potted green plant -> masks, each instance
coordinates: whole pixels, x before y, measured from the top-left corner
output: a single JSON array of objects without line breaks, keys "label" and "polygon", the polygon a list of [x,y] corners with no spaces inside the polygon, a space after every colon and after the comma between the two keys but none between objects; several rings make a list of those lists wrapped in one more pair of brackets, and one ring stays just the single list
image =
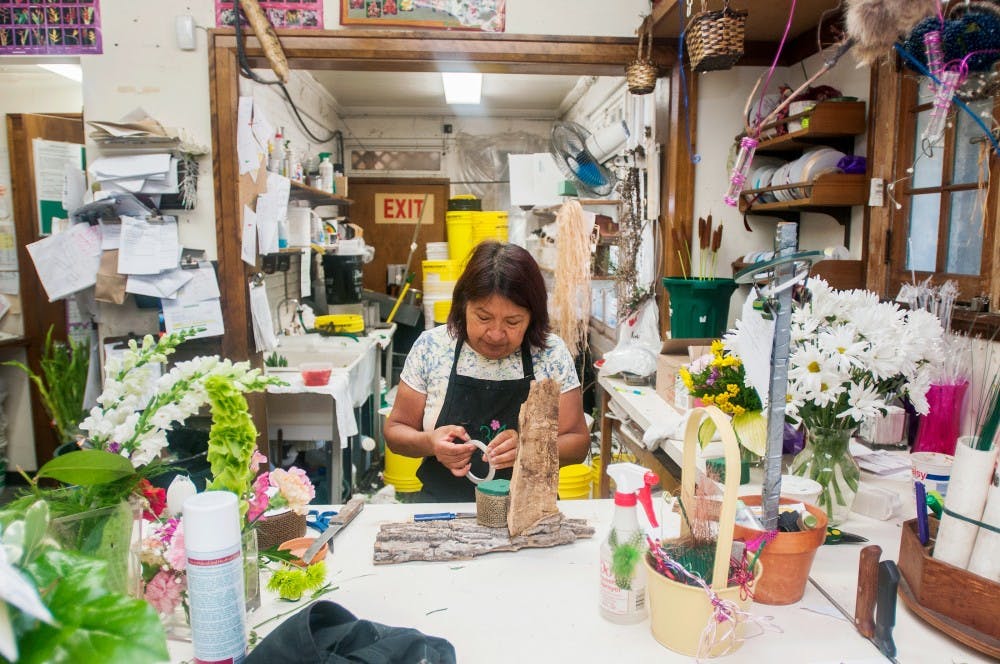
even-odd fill
[{"label": "potted green plant", "polygon": [[46,334],[40,361],[41,373],[35,373],[31,368],[19,361],[6,361],[3,365],[16,367],[24,371],[37,389],[43,405],[51,419],[51,423],[59,438],[61,445],[74,444],[80,433],[79,424],[87,414],[84,408],[84,401],[91,354],[89,341],[80,342],[70,339],[66,342],[52,341],[53,329],[51,325]]}]

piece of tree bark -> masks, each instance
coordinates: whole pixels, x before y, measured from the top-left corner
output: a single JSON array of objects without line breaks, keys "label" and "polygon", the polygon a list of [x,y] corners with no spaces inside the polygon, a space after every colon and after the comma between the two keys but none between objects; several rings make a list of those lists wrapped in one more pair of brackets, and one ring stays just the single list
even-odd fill
[{"label": "piece of tree bark", "polygon": [[512,536],[520,535],[545,518],[559,513],[556,502],[557,498],[559,463],[557,442],[558,432],[558,408],[561,384],[551,378],[532,382],[528,397],[519,412],[519,446],[510,486],[510,503],[507,519],[508,528]]},{"label": "piece of tree bark", "polygon": [[388,564],[412,561],[438,561],[467,560],[477,556],[500,551],[516,551],[522,548],[535,548],[556,546],[571,543],[577,539],[592,537],[595,531],[584,519],[567,519],[559,512],[538,522],[534,528],[518,537],[510,537],[507,529],[481,526],[472,519],[457,519],[449,521],[411,522],[388,523],[381,526],[375,541],[373,560],[375,564]]},{"label": "piece of tree bark", "polygon": [[[240,0],[240,5],[263,50],[272,70],[281,82],[287,84],[290,76],[289,66],[281,44],[267,16],[257,0]],[[240,20],[237,12],[236,20]]]}]

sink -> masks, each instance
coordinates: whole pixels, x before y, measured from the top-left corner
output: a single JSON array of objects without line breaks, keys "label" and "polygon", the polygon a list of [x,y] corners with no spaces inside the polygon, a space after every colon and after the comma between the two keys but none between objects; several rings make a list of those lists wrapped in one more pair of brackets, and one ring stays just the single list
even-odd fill
[{"label": "sink", "polygon": [[361,337],[357,340],[345,337],[328,337],[316,334],[292,336],[279,336],[279,345],[275,352],[284,357],[288,362],[288,367],[265,367],[265,373],[280,376],[291,373],[298,374],[300,365],[304,363],[330,363],[334,373],[346,374],[349,384],[353,408],[361,407],[372,392],[371,388],[374,376],[377,344],[373,338]]}]

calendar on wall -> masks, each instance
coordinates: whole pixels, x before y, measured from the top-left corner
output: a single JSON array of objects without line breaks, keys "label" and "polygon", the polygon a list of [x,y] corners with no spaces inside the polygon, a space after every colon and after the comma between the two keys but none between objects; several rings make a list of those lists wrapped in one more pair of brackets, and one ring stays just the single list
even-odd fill
[{"label": "calendar on wall", "polygon": [[102,54],[99,0],[0,0],[0,55]]},{"label": "calendar on wall", "polygon": [[[323,29],[323,2],[310,0],[293,0],[275,1],[261,0],[259,4],[267,16],[274,28]],[[238,0],[216,0],[216,27],[233,27],[238,8]]]}]

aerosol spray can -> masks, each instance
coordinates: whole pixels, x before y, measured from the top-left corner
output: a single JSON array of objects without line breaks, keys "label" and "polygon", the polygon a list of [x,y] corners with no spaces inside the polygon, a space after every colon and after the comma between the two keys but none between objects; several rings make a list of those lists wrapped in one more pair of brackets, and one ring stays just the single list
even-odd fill
[{"label": "aerosol spray can", "polygon": [[192,639],[195,664],[219,663],[239,664],[245,660],[247,649],[247,633],[240,523],[238,501],[234,493],[223,491],[207,491],[190,497],[183,503],[188,590]]}]

